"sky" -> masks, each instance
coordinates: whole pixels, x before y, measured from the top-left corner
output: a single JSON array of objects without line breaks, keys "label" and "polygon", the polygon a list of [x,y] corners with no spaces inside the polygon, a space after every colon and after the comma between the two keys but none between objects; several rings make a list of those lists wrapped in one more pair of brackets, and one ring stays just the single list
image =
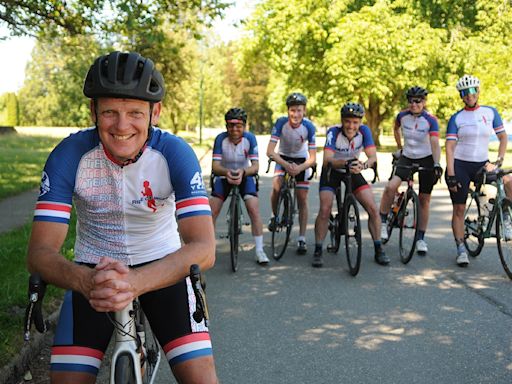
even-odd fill
[{"label": "sky", "polygon": [[[35,44],[35,39],[27,37],[14,37],[0,42],[0,57],[3,57],[0,61],[0,95],[6,92],[17,92],[23,84],[26,64],[30,58],[32,50]],[[222,40],[226,42],[233,39],[238,36],[236,24],[242,19],[249,16],[252,11],[259,0],[233,0],[234,5],[225,12],[225,16],[223,20],[216,20],[214,23],[214,29],[220,36]],[[6,36],[8,33],[5,27],[0,27],[0,36]]]}]

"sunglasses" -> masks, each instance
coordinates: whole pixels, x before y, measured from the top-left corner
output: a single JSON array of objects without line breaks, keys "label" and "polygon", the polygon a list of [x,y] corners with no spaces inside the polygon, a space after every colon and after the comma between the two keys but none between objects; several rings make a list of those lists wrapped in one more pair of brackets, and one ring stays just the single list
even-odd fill
[{"label": "sunglasses", "polygon": [[410,99],[407,101],[411,104],[420,104],[425,100],[423,99]]},{"label": "sunglasses", "polygon": [[478,92],[478,88],[476,87],[469,87],[471,88],[464,89],[459,92],[461,97],[464,97],[468,95],[469,94],[477,94]]}]

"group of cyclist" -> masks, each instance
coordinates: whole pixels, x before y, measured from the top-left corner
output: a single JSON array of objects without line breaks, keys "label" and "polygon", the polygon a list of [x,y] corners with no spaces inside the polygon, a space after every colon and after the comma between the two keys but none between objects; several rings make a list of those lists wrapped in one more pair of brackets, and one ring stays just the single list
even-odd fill
[{"label": "group of cyclist", "polygon": [[[313,267],[323,267],[323,243],[328,231],[328,222],[336,190],[346,177],[351,176],[352,192],[368,214],[368,226],[374,245],[376,263],[387,266],[391,261],[383,250],[381,241],[388,241],[387,222],[394,198],[400,184],[409,179],[411,164],[419,164],[419,211],[416,250],[421,256],[429,252],[425,234],[428,226],[431,194],[434,186],[444,173],[440,163],[441,152],[438,119],[426,110],[428,91],[421,86],[414,86],[406,91],[408,106],[396,116],[393,133],[397,148],[393,155],[396,160],[394,171],[384,190],[378,209],[371,189],[360,171],[376,165],[377,154],[370,128],[362,123],[365,111],[361,104],[349,102],[342,106],[340,113],[341,123],[327,129],[319,191],[320,207],[315,222],[315,245],[312,262]],[[469,260],[463,243],[464,233],[463,214],[470,181],[476,181],[478,170],[485,166],[486,171],[491,171],[500,166],[506,153],[507,137],[500,115],[495,108],[478,105],[480,82],[475,76],[465,75],[457,81],[456,87],[465,106],[449,119],[446,137],[446,169],[445,178],[453,205],[452,228],[457,250],[456,263],[460,266],[468,266]],[[297,240],[297,253],[304,255],[307,251],[305,237],[308,214],[308,176],[316,159],[315,125],[306,117],[307,98],[302,94],[294,92],[285,99],[289,115],[278,118],[275,122],[267,149],[267,156],[276,163],[270,198],[273,215],[276,211],[277,198],[285,171],[296,178],[296,184],[299,215],[299,236]],[[237,174],[254,174],[257,162],[257,150],[247,150],[244,157],[236,147],[241,141],[239,134],[232,133],[229,121],[231,114],[237,114],[244,126],[247,122],[247,115],[241,108],[230,109],[226,115],[228,134],[224,133],[217,137],[213,158],[212,173],[225,178],[227,183],[236,184],[241,182],[229,178],[225,167],[229,167],[230,156],[227,151],[239,154],[241,161],[253,161],[245,169],[238,164],[232,168]],[[248,197],[257,195],[251,181],[244,192],[255,235],[257,263],[268,264],[268,258],[261,247],[261,239],[254,227],[260,228],[261,217],[249,208]],[[489,139],[495,133],[499,140],[498,157],[495,162],[490,162],[488,156]],[[511,218],[505,217],[505,237],[512,238]],[[512,178],[504,177],[507,196],[512,197]],[[221,195],[215,182],[212,193],[213,197],[226,196],[226,189]],[[228,140],[220,156],[217,140]],[[269,232],[274,230],[273,216],[268,225]],[[359,159],[361,152],[366,154],[366,162]],[[212,208],[215,212],[220,206],[215,203]]]},{"label": "group of cyclist", "polygon": [[[195,307],[189,274],[190,265],[197,264],[204,270],[212,267],[215,260],[214,222],[232,185],[239,186],[251,219],[258,263],[269,263],[263,248],[262,225],[258,200],[258,149],[254,135],[246,130],[247,114],[239,108],[229,110],[225,117],[227,131],[216,138],[213,154],[213,192],[208,199],[199,163],[191,147],[182,139],[157,128],[165,89],[164,79],[151,60],[136,53],[111,52],[96,59],[89,69],[83,88],[84,95],[90,99],[90,113],[93,126],[61,141],[50,155],[44,168],[28,250],[27,262],[30,273],[39,273],[47,283],[67,289],[62,306],[51,353],[51,381],[59,383],[94,383],[114,327],[106,313],[121,310],[137,296],[177,380],[181,383],[218,383],[207,325],[193,320]],[[376,150],[369,127],[362,124],[365,109],[358,103],[347,103],[341,109],[341,124],[328,128],[320,186],[320,210],[315,222],[315,246],[313,266],[322,267],[322,243],[326,235],[326,223],[333,199],[333,191],[345,177],[351,176],[354,194],[369,214],[369,228],[375,247],[375,262],[385,265],[390,262],[381,245],[381,230],[394,193],[405,174],[397,171],[386,187],[379,212],[372,191],[360,172],[376,163]],[[457,248],[457,264],[468,265],[463,243],[463,212],[469,181],[475,179],[477,170],[482,166],[492,169],[502,162],[506,152],[507,138],[500,116],[494,108],[478,105],[480,81],[472,76],[463,76],[456,85],[465,106],[449,120],[447,135],[447,169],[445,175],[454,207],[452,225]],[[315,125],[305,117],[307,100],[302,94],[294,93],[287,98],[288,114],[276,121],[266,153],[276,164],[271,196],[273,212],[284,172],[296,177],[300,224],[297,253],[307,253],[305,237],[308,211],[308,176],[316,159]],[[414,86],[407,93],[409,107],[397,116],[394,133],[401,153],[399,163],[420,162],[432,168],[434,172],[420,174],[420,228],[418,250],[427,252],[424,236],[428,220],[428,205],[434,181],[441,175],[437,119],[425,111],[427,90]],[[66,259],[61,249],[68,231],[73,205],[76,209],[77,227],[73,261]],[[499,156],[495,165],[488,162],[488,141],[493,130],[500,140]],[[512,183],[507,179],[507,195],[512,196]],[[365,163],[358,159],[362,150],[367,156]],[[326,173],[328,163],[334,172]]]}]

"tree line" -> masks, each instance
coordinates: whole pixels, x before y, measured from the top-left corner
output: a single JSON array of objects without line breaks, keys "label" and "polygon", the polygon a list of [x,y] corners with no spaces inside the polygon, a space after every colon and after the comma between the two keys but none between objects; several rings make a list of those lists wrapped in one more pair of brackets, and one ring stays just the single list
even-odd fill
[{"label": "tree line", "polygon": [[308,113],[320,127],[339,122],[339,107],[346,101],[361,102],[367,110],[366,121],[377,139],[381,130],[390,130],[393,116],[405,105],[405,90],[414,84],[429,89],[428,108],[443,122],[461,106],[454,84],[465,72],[478,76],[482,82],[481,103],[495,106],[507,118],[512,105],[508,94],[512,80],[511,64],[508,58],[512,52],[509,37],[512,31],[512,5],[508,0],[262,0],[244,23],[246,33],[228,44],[219,42],[210,29],[213,18],[222,15],[228,4],[215,0],[190,1],[156,0],[141,2],[135,0],[89,1],[76,2],[27,0],[22,2],[0,1],[0,18],[16,34],[34,34],[38,40],[26,72],[26,80],[17,97],[20,125],[89,125],[88,101],[81,93],[82,82],[88,67],[97,56],[114,49],[137,51],[155,61],[166,79],[167,90],[162,126],[175,130],[194,129],[201,123],[200,101],[202,106],[204,126],[222,126],[224,112],[231,106],[242,106],[248,111],[251,127],[255,132],[268,132],[275,117],[285,112],[284,99],[291,91],[301,91],[309,97]]}]

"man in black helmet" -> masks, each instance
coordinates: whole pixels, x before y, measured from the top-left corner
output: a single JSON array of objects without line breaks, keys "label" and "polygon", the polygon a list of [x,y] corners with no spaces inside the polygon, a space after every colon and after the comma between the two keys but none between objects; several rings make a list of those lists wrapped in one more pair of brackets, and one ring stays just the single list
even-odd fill
[{"label": "man in black helmet", "polygon": [[[305,234],[306,234],[308,215],[308,200],[309,183],[308,178],[311,174],[311,168],[316,162],[316,142],[315,133],[316,129],[313,123],[305,117],[307,100],[302,93],[291,93],[286,100],[289,115],[278,118],[272,130],[270,141],[267,148],[267,156],[276,162],[271,194],[271,205],[274,216],[277,208],[277,199],[285,172],[296,177],[297,183],[296,188],[299,213],[299,236],[297,240],[297,254],[305,254],[307,250]],[[269,224],[269,230],[273,230],[273,217]],[[275,149],[279,141],[279,150]]]},{"label": "man in black helmet", "polygon": [[215,139],[212,157],[212,174],[214,174],[210,203],[214,224],[222,208],[223,203],[228,196],[233,185],[239,185],[241,194],[251,220],[253,237],[255,242],[255,258],[257,263],[261,265],[267,265],[269,260],[263,248],[263,229],[259,206],[256,176],[259,169],[259,159],[257,142],[254,134],[245,130],[247,122],[247,113],[241,108],[232,108],[225,113],[226,131],[219,134]]},{"label": "man in black helmet", "polygon": [[[320,203],[319,212],[315,221],[315,250],[313,255],[312,266],[318,268],[323,266],[323,243],[328,231],[328,223],[336,190],[341,183],[346,182],[347,178],[351,177],[352,193],[368,213],[368,226],[374,245],[374,260],[381,265],[388,265],[390,261],[382,248],[379,236],[380,226],[378,211],[373,194],[370,187],[361,173],[365,169],[373,167],[377,160],[377,154],[370,128],[362,123],[365,112],[362,104],[350,102],[343,105],[340,111],[341,123],[330,127],[327,131],[322,170],[319,187],[319,193]],[[366,154],[367,159],[364,163],[358,159],[362,151]]]},{"label": "man in black helmet", "polygon": [[434,185],[443,173],[440,164],[440,156],[439,131],[437,118],[426,110],[426,99],[429,91],[419,86],[412,86],[406,93],[408,107],[399,113],[395,119],[394,132],[394,137],[398,148],[394,155],[398,160],[398,166],[385,188],[380,205],[380,214],[382,223],[381,230],[381,240],[388,240],[387,219],[396,192],[402,181],[407,180],[410,172],[406,167],[416,163],[423,167],[432,169],[432,171],[419,171],[419,213],[418,234],[416,249],[419,255],[425,255],[428,251],[428,247],[424,238],[429,218],[429,209],[431,194]]},{"label": "man in black helmet", "polygon": [[[158,123],[165,89],[163,79],[151,60],[134,53],[113,52],[98,58],[90,68],[84,84],[84,94],[91,99],[91,116],[95,126],[72,135],[62,141],[51,153],[44,168],[39,198],[37,202],[28,253],[28,268],[32,273],[38,272],[46,282],[67,289],[52,349],[50,378],[55,383],[94,383],[104,353],[111,337],[113,326],[105,312],[114,312],[125,308],[135,297],[139,297],[143,308],[163,348],[175,377],[181,383],[217,383],[208,328],[192,321],[188,296],[190,264],[199,264],[202,269],[211,268],[215,257],[215,240],[210,209],[198,161],[193,151],[185,141],[153,126]],[[72,206],[76,209],[78,223],[73,263],[59,253],[67,234]]]}]

